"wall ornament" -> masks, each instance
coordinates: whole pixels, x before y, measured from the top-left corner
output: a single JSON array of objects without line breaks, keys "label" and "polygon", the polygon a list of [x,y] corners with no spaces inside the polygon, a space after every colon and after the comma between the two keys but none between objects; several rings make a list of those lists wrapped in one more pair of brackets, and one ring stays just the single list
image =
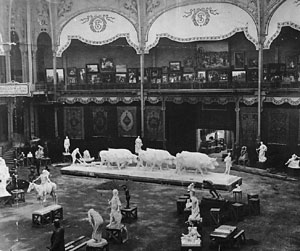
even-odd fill
[{"label": "wall ornament", "polygon": [[85,18],[83,18],[80,20],[82,24],[89,22],[90,29],[94,32],[101,32],[105,30],[107,25],[107,21],[112,22],[116,18],[111,17],[106,14],[102,15],[89,15]]},{"label": "wall ornament", "polygon": [[215,10],[210,7],[205,7],[207,8],[198,8],[190,9],[190,11],[189,12],[185,12],[185,15],[182,17],[191,17],[192,21],[195,26],[200,26],[198,27],[204,26],[208,24],[210,20],[210,14],[214,15],[218,15],[219,13]]}]

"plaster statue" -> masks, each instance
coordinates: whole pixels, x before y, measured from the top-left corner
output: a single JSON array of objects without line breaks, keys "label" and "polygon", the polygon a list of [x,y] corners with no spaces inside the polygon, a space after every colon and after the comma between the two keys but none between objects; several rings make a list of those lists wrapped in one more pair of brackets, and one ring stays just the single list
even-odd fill
[{"label": "plaster statue", "polygon": [[[71,155],[72,157],[72,163],[75,164],[77,160],[80,164],[81,163],[83,162],[82,159],[83,159],[81,154],[79,150],[79,148],[75,148],[72,153]],[[79,157],[80,158],[77,158],[77,154]]]},{"label": "plaster statue", "polygon": [[44,158],[44,148],[40,145],[38,145],[38,148],[36,152],[35,151],[35,155],[36,159],[40,159]]},{"label": "plaster statue", "polygon": [[4,159],[1,156],[0,159],[0,197],[12,196],[11,195],[11,194],[6,190],[7,182],[10,178],[9,170]]},{"label": "plaster statue", "polygon": [[[47,195],[51,195],[54,202],[55,203],[57,204],[57,198],[56,193],[57,185],[54,183],[50,181],[49,175],[50,175],[49,171],[45,170],[43,170],[39,177],[34,180],[32,181],[34,182],[29,183],[29,186],[27,192],[30,192],[31,190],[35,190],[37,194],[37,198],[38,200],[42,200],[43,203],[46,202]],[[37,181],[40,180],[40,185],[36,184],[35,182]]]},{"label": "plaster statue", "polygon": [[232,159],[230,151],[227,156],[226,156],[224,160],[225,164],[225,172],[223,172],[227,175],[231,174],[230,173],[230,172],[232,165]]},{"label": "plaster statue", "polygon": [[69,153],[70,144],[70,140],[67,135],[64,141],[64,143],[65,153]]},{"label": "plaster statue", "polygon": [[126,209],[128,209],[130,208],[130,195],[128,187],[126,185],[122,185],[123,188],[125,192],[126,202],[127,200]]},{"label": "plaster statue", "polygon": [[185,242],[191,244],[196,244],[196,243],[200,244],[201,242],[200,237],[202,236],[198,233],[197,228],[198,227],[190,227],[192,226],[188,227],[188,234],[182,234],[181,240],[183,241],[181,242]]},{"label": "plaster statue", "polygon": [[88,150],[85,150],[83,153],[83,160],[86,162],[90,162],[94,161],[95,158],[93,156],[92,158]]},{"label": "plaster statue", "polygon": [[240,154],[240,157],[238,159],[238,164],[247,165],[249,161],[248,152],[247,153],[247,148],[246,146],[242,146]]},{"label": "plaster statue", "polygon": [[193,183],[189,186],[190,197],[187,201],[186,206],[186,208],[191,208],[191,213],[189,217],[187,222],[191,225],[193,224],[192,221],[199,221],[201,220],[200,213],[199,202],[195,195],[195,191]]},{"label": "plaster statue", "polygon": [[267,150],[267,147],[261,140],[259,148],[256,149],[258,153],[258,156],[259,162],[263,162],[262,163],[266,161],[268,159],[265,156],[265,154]]},{"label": "plaster statue", "polygon": [[88,212],[88,220],[91,225],[93,229],[92,235],[92,239],[89,241],[87,243],[88,246],[98,247],[102,247],[107,244],[107,240],[102,238],[102,234],[104,227],[104,222],[102,217],[98,212],[93,209],[90,209]]},{"label": "plaster statue", "polygon": [[293,154],[291,158],[285,163],[286,166],[287,164],[289,168],[300,168],[299,163],[300,158],[295,154]]},{"label": "plaster statue", "polygon": [[110,206],[111,210],[110,217],[110,222],[107,226],[107,227],[114,228],[121,228],[122,225],[121,224],[122,215],[120,210],[121,208],[121,202],[120,202],[117,189],[115,189],[112,191],[113,195],[112,199],[108,202]]},{"label": "plaster statue", "polygon": [[212,197],[218,199],[223,197],[217,192],[217,191],[214,186],[213,182],[209,180],[203,180],[203,187],[209,189],[209,191],[212,196]]},{"label": "plaster statue", "polygon": [[139,154],[139,153],[142,148],[143,144],[141,138],[140,140],[140,136],[138,136],[135,141],[135,153],[138,154]]}]

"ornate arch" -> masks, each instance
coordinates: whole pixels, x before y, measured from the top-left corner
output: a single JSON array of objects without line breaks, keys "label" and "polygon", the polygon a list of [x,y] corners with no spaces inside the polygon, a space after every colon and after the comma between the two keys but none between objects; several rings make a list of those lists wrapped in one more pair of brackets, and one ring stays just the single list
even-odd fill
[{"label": "ornate arch", "polygon": [[267,25],[267,34],[264,45],[264,49],[269,49],[272,43],[280,33],[281,32],[281,28],[285,26],[289,26],[295,29],[300,31],[300,0],[287,0],[278,7],[274,12]]},{"label": "ornate arch", "polygon": [[132,22],[122,15],[113,11],[101,10],[94,11],[90,11],[79,14],[75,16],[63,25],[60,31],[59,30],[57,45],[58,43],[57,56],[61,57],[65,49],[67,49],[70,44],[72,39],[77,39],[85,43],[93,45],[102,45],[110,43],[119,38],[122,37],[126,38],[127,42],[131,46],[140,54],[140,51],[137,32]]},{"label": "ornate arch", "polygon": [[234,35],[235,33],[243,31],[248,40],[250,40],[258,49],[258,39],[257,28],[252,16],[243,9],[235,5],[228,3],[199,3],[196,4],[180,6],[169,10],[163,13],[154,20],[147,33],[145,52],[148,53],[150,49],[156,46],[161,37],[165,37],[178,42],[182,42],[222,40]]}]

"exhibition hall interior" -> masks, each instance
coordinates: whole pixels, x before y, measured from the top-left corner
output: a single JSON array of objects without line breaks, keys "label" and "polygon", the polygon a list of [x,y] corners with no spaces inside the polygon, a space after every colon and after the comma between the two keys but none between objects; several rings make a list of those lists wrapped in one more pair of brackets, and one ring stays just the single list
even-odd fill
[{"label": "exhibition hall interior", "polygon": [[300,251],[300,213],[299,209],[300,187],[300,0],[34,0],[0,0],[0,251],[62,251],[210,251],[235,251]]}]

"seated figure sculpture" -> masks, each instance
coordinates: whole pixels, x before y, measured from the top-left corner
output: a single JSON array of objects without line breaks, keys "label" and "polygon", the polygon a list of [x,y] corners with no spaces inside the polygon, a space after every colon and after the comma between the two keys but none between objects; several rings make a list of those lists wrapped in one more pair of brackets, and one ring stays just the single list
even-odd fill
[{"label": "seated figure sculpture", "polygon": [[107,240],[103,238],[102,239],[102,234],[104,227],[104,222],[102,216],[97,212],[93,209],[90,209],[88,212],[88,220],[91,225],[93,229],[92,235],[92,239],[87,242],[87,246],[94,247],[102,247],[106,245],[107,244]]},{"label": "seated figure sculpture", "polygon": [[190,244],[194,244],[198,242],[200,245],[201,241],[200,239],[201,235],[198,232],[196,227],[189,226],[188,229],[188,234],[182,234],[181,240],[183,241],[181,242],[185,242]]},{"label": "seated figure sculpture", "polygon": [[287,164],[289,168],[300,168],[299,163],[300,158],[295,154],[293,154],[291,158],[285,163],[286,166]]},{"label": "seated figure sculpture", "polygon": [[117,189],[113,189],[113,192],[112,190],[113,195],[112,199],[108,202],[110,206],[111,210],[110,217],[110,222],[107,226],[107,227],[112,228],[121,228],[122,224],[121,225],[122,216],[120,208],[121,210],[121,203],[118,195],[118,191]]},{"label": "seated figure sculpture", "polygon": [[240,157],[238,159],[238,164],[244,165],[248,165],[249,159],[248,155],[247,148],[246,146],[242,146],[240,154]]},{"label": "seated figure sculpture", "polygon": [[193,225],[193,221],[199,221],[201,220],[200,211],[199,202],[195,195],[194,183],[190,184],[192,185],[189,185],[188,189],[190,193],[190,197],[187,201],[186,206],[186,208],[191,208],[191,213],[188,219],[187,223],[190,223],[188,224]]},{"label": "seated figure sculpture", "polygon": [[95,159],[93,156],[92,158],[88,150],[85,150],[83,153],[83,160],[88,163],[89,162],[95,161],[93,160]]}]

